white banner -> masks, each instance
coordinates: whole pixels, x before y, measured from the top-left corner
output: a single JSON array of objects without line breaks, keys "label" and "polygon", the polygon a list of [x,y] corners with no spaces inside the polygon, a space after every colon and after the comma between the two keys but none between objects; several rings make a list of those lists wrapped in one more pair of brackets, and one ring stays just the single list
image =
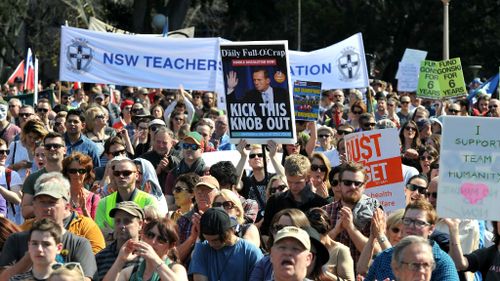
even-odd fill
[{"label": "white banner", "polygon": [[[89,24],[89,30],[115,33],[124,34],[137,35],[150,36],[163,37],[163,34],[135,34],[131,32],[117,28],[102,21],[94,17],[90,17]],[[171,38],[194,38],[195,27],[189,27],[185,28],[168,32],[167,36]]]},{"label": "white banner", "polygon": [[223,88],[217,88],[216,84],[223,86],[218,46],[220,38],[170,38],[147,36],[139,36],[101,32],[62,26],[61,35],[60,62],[60,80],[148,87],[155,88],[177,88],[182,83],[185,89],[204,90],[223,92]]},{"label": "white banner", "polygon": [[368,87],[369,81],[362,36],[360,32],[348,38],[329,47],[309,52],[304,52],[290,51],[289,55],[290,59],[292,81],[300,80],[303,81],[313,81],[322,82],[322,89],[336,89],[359,88]]}]

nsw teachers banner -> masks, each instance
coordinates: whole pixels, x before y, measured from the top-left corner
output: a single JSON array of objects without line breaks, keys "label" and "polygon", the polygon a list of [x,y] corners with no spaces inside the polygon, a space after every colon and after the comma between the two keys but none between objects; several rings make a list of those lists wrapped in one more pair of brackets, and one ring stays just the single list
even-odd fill
[{"label": "nsw teachers banner", "polygon": [[243,139],[250,143],[265,144],[269,140],[287,144],[294,144],[296,139],[291,86],[289,70],[287,41],[261,41],[257,42],[220,43],[220,48],[226,93],[226,105],[231,142],[236,143]]},{"label": "nsw teachers banner", "polygon": [[500,221],[500,131],[496,129],[500,126],[500,119],[496,118],[444,116],[443,121],[443,127],[440,160],[439,181],[437,193],[437,212],[440,217],[467,219],[487,220]]},{"label": "nsw teachers banner", "polygon": [[216,88],[217,84],[222,86],[222,79],[218,48],[219,38],[170,38],[147,36],[141,36],[92,31],[84,29],[62,26],[61,31],[60,64],[60,80],[148,87],[153,88],[177,88],[181,83],[186,89],[203,90],[224,90]]},{"label": "nsw teachers banner", "polygon": [[379,200],[385,211],[390,212],[405,207],[405,199],[401,158],[400,156],[398,131],[394,128],[380,130],[366,131],[350,134],[345,137],[346,151],[348,160],[364,164],[368,177],[368,181],[366,184],[364,194],[371,197]]}]

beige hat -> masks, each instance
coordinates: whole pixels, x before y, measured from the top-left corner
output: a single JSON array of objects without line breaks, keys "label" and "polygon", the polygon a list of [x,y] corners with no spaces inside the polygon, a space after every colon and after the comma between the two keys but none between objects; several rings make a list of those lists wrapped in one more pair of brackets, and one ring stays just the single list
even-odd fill
[{"label": "beige hat", "polygon": [[111,210],[109,216],[113,218],[118,210],[124,211],[125,212],[142,220],[144,219],[145,215],[143,209],[134,202],[132,201],[123,201],[116,204],[116,207]]},{"label": "beige hat", "polygon": [[53,180],[49,180],[45,182],[44,182],[37,186],[35,184],[35,189],[34,198],[40,195],[47,195],[52,197],[58,199],[62,198],[69,202],[70,200],[70,196],[69,189],[65,188],[61,183],[61,182]]},{"label": "beige hat", "polygon": [[300,242],[309,252],[311,248],[311,245],[310,238],[308,234],[305,230],[292,226],[287,226],[282,229],[276,233],[276,235],[274,239],[274,243],[276,243],[285,238],[294,238]]},{"label": "beige hat", "polygon": [[331,128],[327,126],[322,126],[317,129],[318,135],[321,132],[328,132],[331,136],[335,135],[335,134],[332,128]]},{"label": "beige hat", "polygon": [[210,188],[219,190],[220,188],[219,182],[218,181],[215,177],[211,176],[203,176],[199,178],[201,179],[200,180],[195,186],[195,188],[201,186],[205,186]]}]

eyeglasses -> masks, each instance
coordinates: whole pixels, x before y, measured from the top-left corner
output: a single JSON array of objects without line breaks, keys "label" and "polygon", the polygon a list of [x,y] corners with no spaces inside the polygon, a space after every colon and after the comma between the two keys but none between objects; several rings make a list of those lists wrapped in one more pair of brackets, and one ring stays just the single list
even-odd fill
[{"label": "eyeglasses", "polygon": [[76,173],[80,174],[80,175],[88,173],[87,172],[87,170],[85,169],[69,169],[66,171],[70,174],[76,174]]},{"label": "eyeglasses", "polygon": [[455,114],[459,112],[459,110],[452,109],[448,109],[448,110],[450,113],[454,113]]},{"label": "eyeglasses", "polygon": [[405,127],[404,130],[408,131],[412,131],[416,132],[418,130],[414,127],[407,126],[409,127]]},{"label": "eyeglasses", "polygon": [[488,107],[489,109],[496,108],[499,106],[495,104],[496,105],[489,105]]},{"label": "eyeglasses", "polygon": [[281,192],[282,192],[289,187],[286,186],[288,185],[281,184],[283,185],[280,185],[275,187],[271,187],[270,190],[269,189],[271,195],[275,193],[279,190]]},{"label": "eyeglasses", "polygon": [[251,153],[253,154],[249,154],[249,158],[252,159],[256,158],[257,157],[261,158],[263,157],[263,153]]},{"label": "eyeglasses", "polygon": [[430,224],[430,223],[424,221],[408,218],[403,218],[402,222],[405,226],[409,226],[413,224],[413,227],[420,228],[431,225]]},{"label": "eyeglasses", "polygon": [[40,113],[43,113],[41,112],[46,113],[50,110],[49,109],[43,108],[37,108],[36,111]]},{"label": "eyeglasses", "polygon": [[354,185],[356,188],[360,187],[363,183],[364,182],[358,181],[346,180],[342,180],[343,185],[348,186],[352,186],[354,183]]},{"label": "eyeglasses", "polygon": [[145,233],[146,238],[150,240],[152,240],[156,239],[157,242],[161,244],[167,244],[169,241],[161,236],[156,234],[151,231],[149,231]]},{"label": "eyeglasses", "polygon": [[125,154],[126,150],[125,152],[125,149],[121,150],[115,151],[113,152],[109,152],[115,157]]},{"label": "eyeglasses", "polygon": [[51,143],[53,144],[44,144],[44,148],[47,150],[52,150],[52,149],[56,150],[65,146],[66,145],[55,143]]},{"label": "eyeglasses", "polygon": [[347,135],[353,132],[350,131],[340,130],[337,130],[337,134],[342,135]]},{"label": "eyeglasses", "polygon": [[400,229],[396,227],[392,227],[394,228],[390,228],[391,231],[396,234],[400,232]]},{"label": "eyeglasses", "polygon": [[434,160],[434,157],[430,156],[426,156],[422,155],[423,156],[419,156],[419,159],[422,161],[430,161]]},{"label": "eyeglasses", "polygon": [[427,187],[420,186],[413,184],[407,184],[406,187],[408,190],[413,192],[414,191],[418,190],[418,193],[422,194],[426,194],[427,192]]},{"label": "eyeglasses", "polygon": [[227,210],[233,209],[235,206],[235,204],[233,202],[229,201],[226,201],[222,202],[214,202],[211,206],[215,208],[222,207]]},{"label": "eyeglasses", "polygon": [[321,134],[317,136],[320,138],[327,138],[331,136],[330,134]]},{"label": "eyeglasses", "polygon": [[326,172],[327,171],[327,167],[326,165],[322,165],[312,164],[311,166],[311,170],[313,171],[317,171],[318,169],[322,172]]},{"label": "eyeglasses", "polygon": [[10,152],[10,150],[8,149],[6,150],[0,150],[0,155],[8,155]]},{"label": "eyeglasses", "polygon": [[23,118],[27,118],[31,116],[32,115],[34,114],[32,113],[19,113],[19,116]]},{"label": "eyeglasses", "polygon": [[190,149],[192,150],[196,150],[200,149],[200,146],[197,144],[183,143],[182,146],[182,148],[186,150]]},{"label": "eyeglasses", "polygon": [[119,177],[123,175],[124,177],[128,177],[129,176],[133,173],[135,172],[133,171],[126,170],[122,171],[113,171],[113,175],[116,177]]},{"label": "eyeglasses", "polygon": [[99,115],[95,116],[95,119],[103,119],[106,117],[103,115]]},{"label": "eyeglasses", "polygon": [[334,179],[330,181],[330,184],[333,186],[337,186],[339,184],[339,180],[336,180]]},{"label": "eyeglasses", "polygon": [[180,187],[181,186],[175,186],[173,190],[173,192],[178,193],[182,192],[183,191],[189,191],[188,189]]},{"label": "eyeglasses", "polygon": [[83,270],[83,269],[80,264],[81,263],[75,262],[70,262],[66,263],[57,263],[52,265],[52,270],[56,270],[63,267],[69,270],[78,270],[81,274],[83,278],[84,273]]},{"label": "eyeglasses", "polygon": [[406,265],[407,265],[410,270],[413,271],[420,271],[420,269],[423,269],[425,271],[433,270],[435,266],[435,265],[433,262],[429,263],[415,263],[401,262],[401,264]]},{"label": "eyeglasses", "polygon": [[437,199],[437,192],[428,192],[427,195],[428,197],[432,197],[436,199]]}]

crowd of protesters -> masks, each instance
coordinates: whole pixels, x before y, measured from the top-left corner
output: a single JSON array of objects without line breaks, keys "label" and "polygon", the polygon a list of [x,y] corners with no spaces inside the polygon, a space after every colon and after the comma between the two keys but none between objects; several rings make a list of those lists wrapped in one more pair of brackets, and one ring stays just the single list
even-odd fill
[{"label": "crowd of protesters", "polygon": [[[368,89],[327,90],[322,93],[319,119],[315,122],[296,121],[298,141],[294,144],[280,144],[270,140],[266,145],[250,145],[244,140],[235,145],[230,142],[228,130],[230,124],[224,110],[216,106],[217,94],[212,92],[137,88],[90,84],[80,87],[64,83],[49,85],[52,90],[48,97],[39,98],[34,106],[25,104],[18,96],[23,82],[2,86],[0,108],[0,280],[192,280],[196,281],[339,280],[486,280],[500,280],[500,222],[439,218],[436,213],[442,122],[442,116],[480,116],[486,118],[500,118],[499,96],[479,92],[473,102],[463,98],[436,101],[421,99],[413,92],[396,92],[390,83],[374,79]],[[364,194],[368,177],[362,164],[346,160],[344,137],[350,133],[387,128],[398,128],[404,177],[405,208],[386,215],[378,200]],[[240,159],[223,159],[209,166],[203,158],[208,154],[232,149]],[[469,86],[471,91],[480,86],[481,81],[476,79]]]}]

